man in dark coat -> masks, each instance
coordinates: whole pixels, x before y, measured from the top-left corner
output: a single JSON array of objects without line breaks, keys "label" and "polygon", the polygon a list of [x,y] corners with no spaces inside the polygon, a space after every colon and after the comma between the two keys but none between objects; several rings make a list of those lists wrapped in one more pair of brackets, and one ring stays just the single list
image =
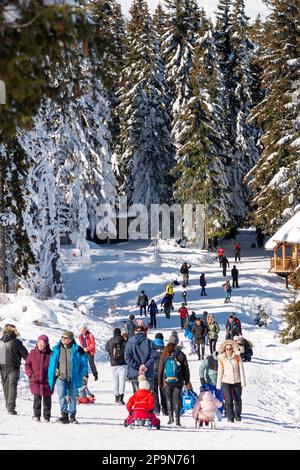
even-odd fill
[{"label": "man in dark coat", "polygon": [[152,299],[149,306],[148,307],[148,311],[150,314],[150,323],[151,327],[155,328],[157,327],[156,320],[156,316],[158,312],[158,309],[156,304],[154,300],[155,299]]},{"label": "man in dark coat", "polygon": [[52,352],[49,345],[49,338],[45,335],[40,335],[38,339],[36,347],[30,352],[26,360],[25,367],[25,372],[29,379],[30,392],[34,395],[33,410],[34,411],[33,420],[40,422],[41,417],[42,400],[43,402],[43,414],[45,422],[50,422],[51,410],[51,397],[53,390],[51,392],[48,382],[48,370],[50,361],[50,357]]},{"label": "man in dark coat", "polygon": [[236,336],[240,336],[241,334],[241,330],[238,323],[239,320],[237,319],[232,315],[230,315],[227,321],[226,326],[226,341],[227,339],[234,340],[232,339]]},{"label": "man in dark coat", "polygon": [[125,406],[124,397],[125,386],[127,375],[127,367],[124,355],[126,342],[121,334],[121,330],[119,328],[115,328],[113,337],[107,341],[105,349],[108,352],[112,369],[113,377],[114,381],[115,397],[115,403],[118,403]]},{"label": "man in dark coat", "polygon": [[10,324],[6,324],[3,330],[3,335],[0,341],[0,367],[1,377],[6,406],[8,413],[15,416],[17,413],[15,409],[16,405],[17,391],[18,382],[20,374],[21,359],[27,360],[28,351],[17,337],[19,333],[14,325]]},{"label": "man in dark coat", "polygon": [[129,319],[126,323],[125,328],[125,330],[129,337],[135,336],[134,335],[135,329],[137,325],[136,320],[135,322],[135,317],[132,313],[129,317]]},{"label": "man in dark coat", "polygon": [[[204,359],[205,347],[205,339],[207,332],[207,328],[204,323],[200,318],[197,318],[195,323],[192,329],[192,333],[194,337],[195,344],[197,344],[197,350],[198,358],[199,360]],[[200,352],[200,344],[201,346],[201,355]]]},{"label": "man in dark coat", "polygon": [[157,354],[152,341],[145,336],[145,329],[142,325],[136,326],[136,328],[134,337],[129,338],[125,348],[125,360],[128,366],[127,378],[131,381],[134,394],[138,389],[138,375],[141,374],[145,375],[150,385],[152,392],[154,388],[154,365]]},{"label": "man in dark coat", "polygon": [[191,265],[187,265],[187,264],[185,261],[181,267],[180,272],[183,276],[183,284],[188,285],[189,277],[189,270],[191,267]]},{"label": "man in dark coat", "polygon": [[239,272],[237,268],[236,269],[236,265],[234,265],[232,271],[231,269],[231,273],[233,281],[233,289],[234,287],[238,288],[239,287],[238,282],[238,278]]},{"label": "man in dark coat", "polygon": [[142,317],[142,313],[144,310],[144,316],[147,316],[146,309],[146,308],[148,305],[148,298],[143,289],[141,292],[141,293],[138,298],[137,304],[140,308],[140,314]]},{"label": "man in dark coat", "polygon": [[160,360],[164,347],[164,338],[162,333],[156,333],[154,341],[154,346],[157,353],[157,357],[155,361],[154,368],[155,372],[154,385],[154,391],[155,403],[154,414],[160,414],[161,410],[164,415],[168,415],[168,411],[166,401],[166,397],[164,388],[158,385],[158,372]]},{"label": "man in dark coat", "polygon": [[223,256],[221,262],[223,270],[223,276],[226,276],[226,271],[228,265],[229,268],[229,262],[226,256]]}]

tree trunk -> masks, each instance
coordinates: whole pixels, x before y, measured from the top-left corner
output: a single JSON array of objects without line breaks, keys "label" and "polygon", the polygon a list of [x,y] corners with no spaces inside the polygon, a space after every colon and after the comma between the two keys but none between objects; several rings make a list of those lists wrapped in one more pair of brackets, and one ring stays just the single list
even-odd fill
[{"label": "tree trunk", "polygon": [[[6,274],[6,253],[5,230],[5,226],[0,223],[0,293],[8,293],[8,286]],[[3,210],[4,192],[5,166],[4,166],[3,161],[0,160],[0,210]]]}]

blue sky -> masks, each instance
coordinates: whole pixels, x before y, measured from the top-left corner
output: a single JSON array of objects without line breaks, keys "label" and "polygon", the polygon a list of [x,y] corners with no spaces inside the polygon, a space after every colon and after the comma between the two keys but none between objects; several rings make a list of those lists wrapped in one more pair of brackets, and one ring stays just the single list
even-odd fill
[{"label": "blue sky", "polygon": [[[262,17],[266,16],[268,14],[268,10],[265,4],[260,0],[245,0],[246,7],[246,11],[247,15],[254,19],[260,13]],[[219,0],[198,0],[199,5],[204,7],[207,13],[212,17],[215,10]],[[132,2],[131,0],[119,0],[122,7],[123,13],[128,17],[128,11]],[[154,11],[160,0],[148,0],[148,4],[151,11]],[[161,0],[160,2],[163,6],[163,0]]]}]

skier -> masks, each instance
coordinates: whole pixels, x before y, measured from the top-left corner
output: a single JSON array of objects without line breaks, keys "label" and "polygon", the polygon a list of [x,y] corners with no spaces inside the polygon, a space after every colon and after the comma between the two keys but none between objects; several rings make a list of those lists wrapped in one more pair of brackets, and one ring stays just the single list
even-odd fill
[{"label": "skier", "polygon": [[154,300],[155,299],[152,299],[149,306],[148,307],[148,311],[150,314],[150,324],[151,328],[155,328],[156,330],[157,325],[156,320],[156,316],[158,312],[158,309],[156,304]]},{"label": "skier", "polygon": [[126,427],[133,423],[135,420],[150,421],[151,425],[160,430],[160,421],[153,412],[155,400],[153,393],[151,393],[149,383],[144,375],[139,375],[138,381],[139,385],[138,389],[129,400],[126,406],[129,413],[129,415],[124,422],[124,426]]},{"label": "skier", "polygon": [[127,366],[124,355],[125,351],[126,342],[121,334],[121,330],[119,328],[115,328],[113,333],[113,337],[108,340],[105,347],[106,352],[108,352],[110,360],[114,383],[115,399],[115,403],[125,405],[124,398],[124,394],[127,375]]},{"label": "skier", "polygon": [[229,280],[227,280],[223,285],[223,286],[225,293],[224,303],[230,303],[231,296],[232,292],[232,287]]},{"label": "skier", "polygon": [[212,354],[215,350],[216,352],[216,345],[218,337],[218,334],[220,330],[218,323],[214,319],[213,315],[208,315],[207,318],[207,325],[208,335],[207,335],[209,340],[210,354]]},{"label": "skier", "polygon": [[11,415],[17,415],[16,407],[17,389],[20,373],[21,359],[27,360],[28,352],[23,343],[16,337],[21,336],[14,324],[5,324],[3,331],[3,335],[0,341],[0,366],[1,378],[7,411]]},{"label": "skier", "polygon": [[182,295],[183,301],[186,307],[187,303],[187,287],[184,283],[182,286],[183,291],[182,289]]},{"label": "skier", "polygon": [[184,262],[181,267],[180,272],[183,276],[183,283],[187,285],[188,285],[189,277],[189,270],[191,267],[191,265],[188,266],[186,262]]},{"label": "skier", "polygon": [[200,295],[203,296],[207,296],[207,294],[205,288],[207,284],[205,277],[205,275],[203,272],[200,276],[200,287],[202,288],[201,293]]},{"label": "skier", "polygon": [[50,422],[51,410],[51,396],[53,392],[51,392],[48,382],[48,370],[50,361],[50,357],[52,352],[49,345],[49,339],[45,334],[38,337],[36,346],[29,354],[26,360],[25,367],[25,372],[29,379],[30,390],[34,397],[33,408],[33,420],[40,422],[42,407],[42,400],[43,402],[43,416],[45,422]]},{"label": "skier", "polygon": [[180,418],[181,395],[184,382],[187,389],[191,389],[192,387],[190,383],[190,372],[186,356],[181,350],[176,347],[177,342],[177,338],[171,335],[171,336],[167,345],[164,349],[160,360],[158,374],[158,382],[160,386],[164,388],[166,395],[167,405],[169,416],[168,424],[174,424],[174,411],[175,413],[176,426],[181,426]]},{"label": "skier", "polygon": [[233,265],[233,269],[231,271],[232,278],[233,282],[233,286],[231,287],[236,288],[234,287],[239,288],[238,281],[239,272],[237,268],[236,269],[236,265]]},{"label": "skier", "polygon": [[223,256],[221,262],[221,263],[223,270],[223,276],[226,277],[226,273],[227,265],[229,268],[229,262],[226,256]]},{"label": "skier", "polygon": [[241,257],[240,252],[241,254],[241,248],[240,244],[236,242],[234,245],[234,251],[235,259],[235,263],[237,260],[241,261]]},{"label": "skier", "polygon": [[232,315],[231,314],[228,318],[226,325],[226,341],[227,339],[234,340],[232,339],[236,336],[240,336],[241,335],[241,331],[239,325],[235,319],[236,318]]},{"label": "skier", "polygon": [[221,268],[222,264],[222,259],[225,254],[225,250],[219,246],[217,252],[217,256],[219,260],[220,266]]},{"label": "skier", "polygon": [[125,328],[125,330],[129,337],[135,336],[134,335],[135,328],[137,324],[135,320],[135,315],[131,314],[129,317],[129,319],[126,323]]},{"label": "skier", "polygon": [[226,415],[228,419],[228,422],[241,421],[242,403],[241,394],[242,396],[242,388],[246,386],[246,383],[243,364],[237,350],[236,342],[229,340],[223,342],[219,350],[218,362],[219,362],[217,381],[216,389],[222,388],[225,400]]},{"label": "skier", "polygon": [[57,421],[63,424],[73,423],[78,424],[76,417],[76,401],[78,390],[83,384],[83,378],[88,375],[88,364],[87,357],[83,349],[75,341],[72,331],[66,331],[62,334],[61,341],[53,348],[48,371],[48,382],[51,390],[53,390],[56,383],[61,411],[61,416]]},{"label": "skier", "polygon": [[144,310],[144,316],[147,316],[146,309],[146,308],[148,305],[148,298],[143,289],[141,292],[141,293],[138,298],[137,305],[138,306],[140,307],[140,314],[142,317],[142,313]]},{"label": "skier", "polygon": [[172,307],[172,297],[170,294],[166,294],[161,303],[161,307],[163,307],[164,312],[167,319],[170,319],[170,311]]},{"label": "skier", "polygon": [[167,409],[165,392],[164,388],[160,387],[158,384],[158,371],[160,359],[164,348],[164,338],[162,333],[156,333],[154,341],[154,347],[156,351],[157,355],[154,366],[155,375],[154,376],[154,389],[153,394],[154,392],[155,402],[154,411],[158,416],[162,410],[163,415],[168,415],[168,411]]},{"label": "skier", "polygon": [[181,308],[179,308],[178,312],[180,315],[181,329],[184,329],[184,326],[186,322],[189,317],[188,311],[184,303],[183,302]]},{"label": "skier", "polygon": [[[205,337],[207,333],[207,329],[203,321],[199,318],[197,318],[194,325],[192,329],[192,333],[194,337],[195,345],[196,343],[197,347],[198,360],[204,359],[205,347]],[[201,348],[201,354],[200,351],[200,346]]]},{"label": "skier", "polygon": [[95,340],[94,336],[90,333],[85,325],[81,325],[79,330],[80,332],[79,341],[82,348],[85,352],[87,356],[90,367],[95,381],[99,380],[98,379],[98,374],[97,369],[95,365],[94,359],[96,351],[96,347]]}]

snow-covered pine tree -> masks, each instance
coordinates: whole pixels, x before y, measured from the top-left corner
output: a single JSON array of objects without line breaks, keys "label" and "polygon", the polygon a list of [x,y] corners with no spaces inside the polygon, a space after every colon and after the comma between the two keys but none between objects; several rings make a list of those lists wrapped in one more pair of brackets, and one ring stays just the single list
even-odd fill
[{"label": "snow-covered pine tree", "polygon": [[147,5],[144,0],[135,0],[130,11],[131,19],[128,24],[127,39],[129,47],[127,47],[126,62],[120,81],[119,102],[118,110],[120,114],[121,132],[120,140],[121,144],[115,151],[116,164],[120,193],[127,195],[129,204],[140,203],[148,207],[154,203],[169,203],[172,192],[170,170],[173,165],[173,149],[170,132],[170,119],[168,108],[170,99],[167,91],[164,67],[161,57],[159,43],[153,29]]},{"label": "snow-covered pine tree", "polygon": [[193,54],[193,50],[198,37],[199,21],[199,9],[195,0],[165,0],[166,11],[167,15],[165,31],[162,44],[163,56],[166,66],[166,75],[172,98],[171,108],[172,112],[172,130],[173,142],[176,148],[180,146],[178,139],[184,124],[181,117],[181,113],[184,106],[191,96],[191,91],[189,87],[189,74],[192,66]]},{"label": "snow-covered pine tree", "polygon": [[262,80],[262,87],[265,93],[265,98],[252,110],[251,117],[263,129],[263,134],[260,140],[261,155],[259,160],[248,176],[249,186],[254,195],[252,201],[253,207],[252,220],[255,225],[260,225],[265,232],[269,231],[273,234],[292,214],[294,209],[300,202],[300,128],[299,124],[300,102],[300,45],[299,41],[300,11],[298,0],[271,0],[270,4],[272,12],[266,21],[261,59],[263,69]]},{"label": "snow-covered pine tree", "polygon": [[185,124],[179,136],[178,163],[174,171],[177,176],[175,197],[183,203],[200,203],[205,205],[205,235],[207,239],[216,235],[221,236],[228,231],[232,222],[232,208],[230,202],[230,193],[224,165],[226,153],[226,141],[224,141],[224,130],[220,120],[221,114],[221,109],[219,105],[220,82],[219,77],[218,64],[215,60],[215,50],[211,24],[202,9],[200,36],[195,48],[193,65],[190,71],[189,86],[192,96],[183,108],[182,119]]}]

